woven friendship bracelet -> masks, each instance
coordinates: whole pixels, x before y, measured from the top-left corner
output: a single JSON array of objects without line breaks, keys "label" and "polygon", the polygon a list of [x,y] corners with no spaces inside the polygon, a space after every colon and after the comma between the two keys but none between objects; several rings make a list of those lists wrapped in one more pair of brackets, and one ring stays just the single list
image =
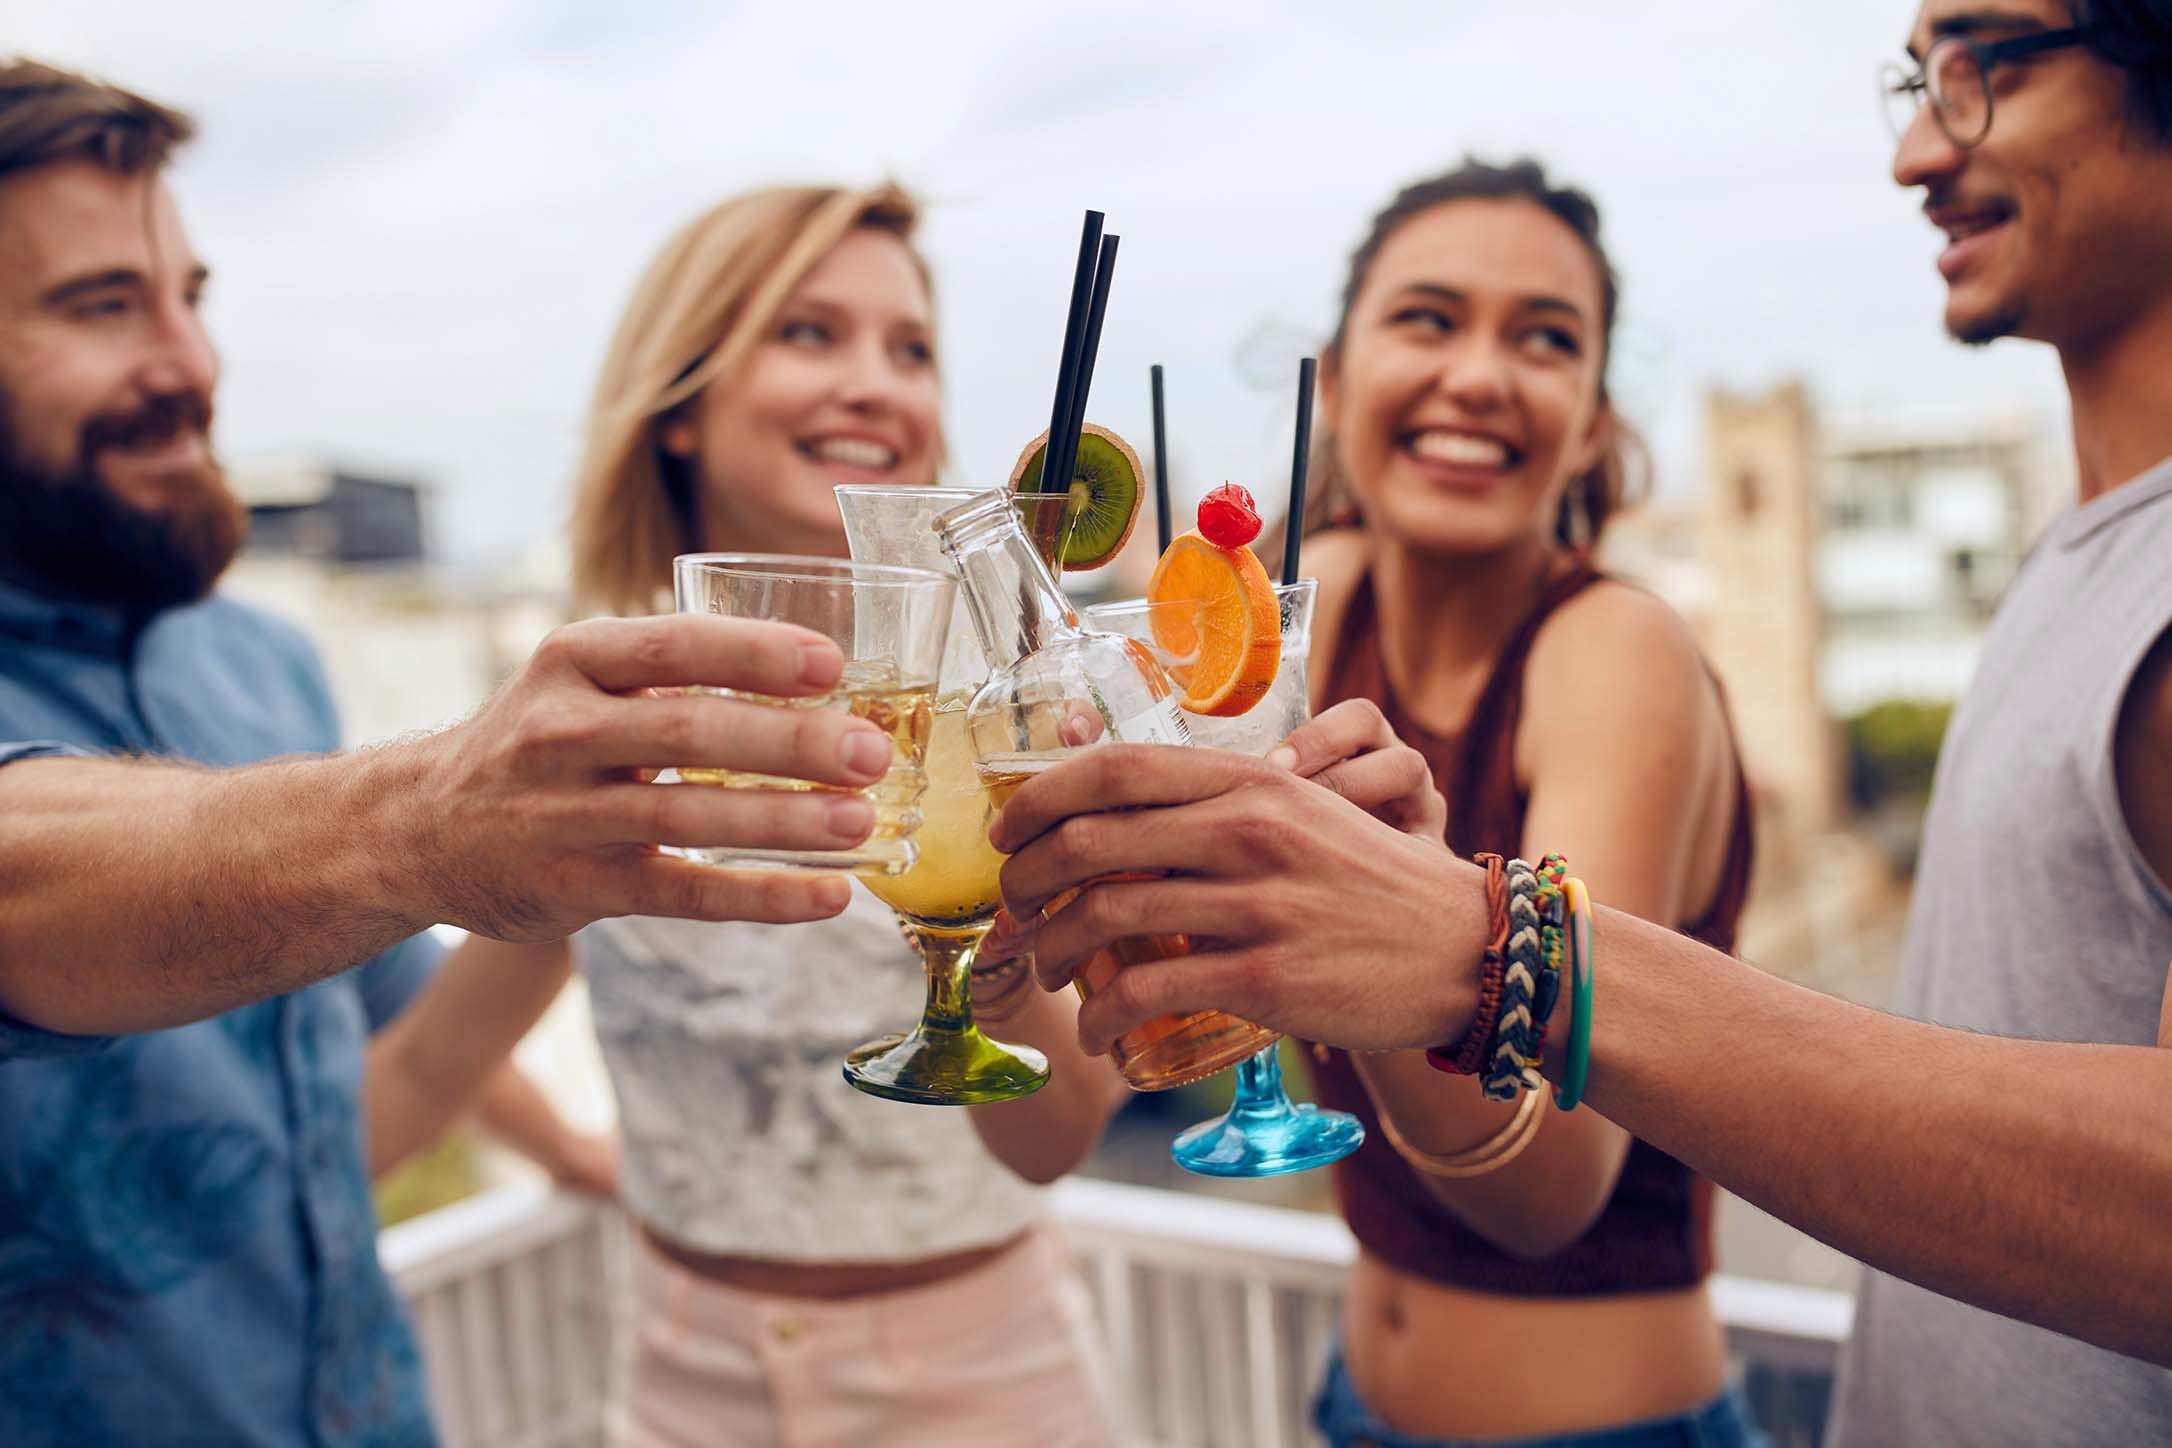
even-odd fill
[{"label": "woven friendship bracelet", "polygon": [[1544,890],[1535,868],[1519,859],[1507,863],[1507,884],[1510,888],[1510,953],[1501,980],[1501,1026],[1494,1035],[1494,1052],[1484,1073],[1491,1101],[1512,1101],[1538,1077],[1538,992],[1546,971],[1546,924],[1544,920]]},{"label": "woven friendship bracelet", "polygon": [[1510,894],[1509,933],[1501,995],[1501,1008],[1491,1055],[1483,1076],[1483,1092],[1488,1099],[1507,1102],[1539,1080],[1533,1050],[1534,1023],[1532,1010],[1543,965],[1538,878],[1526,861],[1510,860],[1504,870]]},{"label": "woven friendship bracelet", "polygon": [[1532,1009],[1533,1019],[1529,1063],[1536,1068],[1543,1068],[1553,1002],[1558,998],[1567,958],[1567,932],[1563,925],[1552,922],[1549,907],[1559,906],[1559,895],[1549,899],[1542,894],[1540,935],[1542,963]]},{"label": "woven friendship bracelet", "polygon": [[1548,1031],[1563,981],[1568,951],[1565,895],[1566,859],[1558,854],[1547,854],[1537,867],[1543,963],[1533,1004],[1534,1025],[1532,1063],[1543,1067]]},{"label": "woven friendship bracelet", "polygon": [[1478,1000],[1471,1023],[1461,1041],[1449,1046],[1428,1048],[1425,1054],[1428,1064],[1451,1074],[1476,1075],[1490,1053],[1495,1023],[1499,1015],[1501,983],[1505,964],[1503,953],[1508,933],[1508,898],[1502,857],[1495,854],[1477,854],[1472,861],[1485,869],[1489,922],[1489,938],[1481,959]]},{"label": "woven friendship bracelet", "polygon": [[1453,1066],[1460,1074],[1475,1075],[1482,1069],[1491,1052],[1501,1008],[1509,924],[1509,894],[1505,873],[1506,859],[1488,853],[1474,858],[1486,868],[1490,935],[1482,960],[1478,1005],[1464,1041],[1453,1054]]}]

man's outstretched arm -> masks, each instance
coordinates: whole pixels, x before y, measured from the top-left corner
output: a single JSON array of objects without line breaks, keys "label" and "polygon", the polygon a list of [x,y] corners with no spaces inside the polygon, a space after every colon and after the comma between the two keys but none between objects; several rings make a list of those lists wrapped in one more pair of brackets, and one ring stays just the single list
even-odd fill
[{"label": "man's outstretched arm", "polygon": [[[1660,926],[1602,910],[1589,1102],[1606,1116],[1760,1206],[1873,1266],[1967,1301],[2172,1366],[2172,1065],[2172,1048],[2042,1043],[1980,1036],[1883,1015],[1779,981]],[[1218,1007],[1295,1035],[1363,1051],[1455,1041],[1472,1019],[1486,917],[1482,871],[1267,763],[1193,751],[1109,746],[1027,783],[996,821],[994,843],[1014,853],[1003,874],[1007,910],[1025,922],[1065,889],[1085,892],[1028,934],[1044,986],[1057,988],[1099,947],[1145,931],[1191,934],[1195,953],[1127,969],[1080,1008],[1081,1046],[1103,1052],[1115,1036],[1161,1013]],[[1547,1038],[1556,1056],[1568,1024],[1559,1006]],[[1109,881],[1124,872],[1159,872],[1161,879]]]},{"label": "man's outstretched arm", "polygon": [[890,744],[874,727],[830,710],[787,710],[715,696],[652,695],[651,688],[709,684],[769,695],[819,694],[838,679],[843,660],[828,639],[787,625],[697,616],[588,621],[559,630],[470,720],[433,736],[355,753],[220,770],[165,762],[36,757],[0,766],[0,1013],[53,1033],[108,1034],[166,1027],[299,987],[365,959],[431,923],[448,922],[496,939],[556,939],[600,916],[629,913],[792,922],[834,915],[849,898],[844,878],[791,872],[725,873],[657,852],[658,844],[838,849],[867,837],[873,808],[857,794],[762,792],[645,784],[648,770],[699,763],[857,787],[873,782],[889,764]]}]

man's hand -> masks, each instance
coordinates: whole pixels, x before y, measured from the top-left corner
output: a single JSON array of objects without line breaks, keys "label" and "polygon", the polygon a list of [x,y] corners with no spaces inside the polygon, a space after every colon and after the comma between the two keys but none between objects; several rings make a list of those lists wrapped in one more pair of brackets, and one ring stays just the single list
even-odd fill
[{"label": "man's hand", "polygon": [[1377,818],[1407,834],[1438,844],[1445,840],[1446,802],[1435,784],[1431,767],[1426,758],[1396,735],[1379,707],[1368,699],[1353,699],[1334,705],[1296,730],[1267,757],[1268,761],[1336,792]]},{"label": "man's hand", "polygon": [[838,648],[817,633],[783,624],[690,614],[574,623],[550,635],[521,670],[468,721],[442,734],[383,752],[400,773],[406,824],[386,841],[398,854],[384,863],[396,897],[427,902],[429,918],[513,942],[558,938],[602,916],[629,914],[790,922],[834,916],[850,897],[845,877],[793,871],[729,872],[658,853],[656,845],[839,849],[864,841],[875,823],[871,804],[855,793],[744,790],[644,782],[658,769],[680,765],[729,768],[857,788],[877,781],[891,760],[891,745],[876,727],[836,711],[787,709],[705,695],[650,691],[703,684],[774,696],[814,696],[835,685],[843,666]]},{"label": "man's hand", "polygon": [[[998,948],[1031,948],[1042,987],[1059,990],[1094,954],[1122,937],[1185,933],[1195,949],[1188,955],[1126,968],[1082,1005],[1080,1045],[1098,1055],[1116,1036],[1162,1013],[1218,1008],[1287,1033],[1359,1050],[1434,1045],[1459,1036],[1473,1011],[1485,923],[1483,874],[1439,846],[1385,825],[1337,793],[1272,762],[1219,751],[1113,745],[1093,749],[1023,785],[990,827],[992,844],[1012,855],[1001,875],[1011,934]],[[1043,919],[1048,903],[1075,889],[1083,893]]]}]

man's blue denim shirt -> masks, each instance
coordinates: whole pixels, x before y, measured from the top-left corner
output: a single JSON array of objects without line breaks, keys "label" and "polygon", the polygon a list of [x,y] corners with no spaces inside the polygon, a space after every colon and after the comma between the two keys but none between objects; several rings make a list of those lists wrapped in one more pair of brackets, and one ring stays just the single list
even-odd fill
[{"label": "man's blue denim shirt", "polygon": [[[405,1005],[435,968],[439,947],[419,936],[341,976],[189,1026],[111,1039],[59,1036],[0,1015],[0,1445],[417,1445],[433,1443],[418,1355],[400,1303],[380,1267],[358,1101],[365,1041]],[[0,763],[53,753],[168,755],[223,766],[338,747],[335,712],[314,652],[293,629],[224,597],[164,612],[139,628],[99,607],[58,601],[0,584]],[[226,827],[277,831],[278,819],[244,819]],[[78,928],[95,942],[101,922],[85,918]]]}]

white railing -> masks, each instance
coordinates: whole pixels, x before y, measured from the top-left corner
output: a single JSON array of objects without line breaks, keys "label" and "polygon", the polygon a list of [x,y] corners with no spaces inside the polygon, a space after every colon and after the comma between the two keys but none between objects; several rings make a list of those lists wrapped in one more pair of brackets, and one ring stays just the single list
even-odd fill
[{"label": "white railing", "polygon": [[622,1228],[617,1214],[540,1184],[521,1183],[496,1189],[389,1229],[380,1238],[380,1256],[408,1303],[428,1373],[434,1413],[445,1448],[589,1448],[600,1443],[611,1302],[621,1276]]},{"label": "white railing", "polygon": [[[1056,1209],[1095,1296],[1129,1435],[1142,1448],[1295,1448],[1316,1442],[1308,1426],[1310,1395],[1327,1352],[1354,1243],[1340,1221],[1328,1216],[1074,1178],[1055,1189]],[[569,1448],[599,1443],[610,1303],[624,1263],[617,1216],[533,1184],[502,1188],[385,1232],[380,1254],[412,1307],[447,1448]],[[1845,1294],[1722,1276],[1711,1285],[1715,1305],[1748,1372],[1764,1425],[1781,1448],[1815,1444],[1836,1346],[1849,1328],[1849,1302]]]}]

